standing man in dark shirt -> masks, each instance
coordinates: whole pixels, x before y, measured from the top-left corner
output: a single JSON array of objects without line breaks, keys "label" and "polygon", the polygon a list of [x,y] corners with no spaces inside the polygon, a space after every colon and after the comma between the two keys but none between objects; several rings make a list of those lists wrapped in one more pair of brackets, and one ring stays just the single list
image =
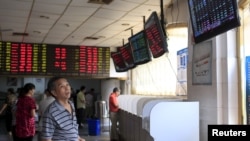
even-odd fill
[{"label": "standing man in dark shirt", "polygon": [[79,128],[82,128],[85,121],[85,115],[86,105],[85,94],[86,90],[85,86],[81,86],[80,90],[77,94],[77,121],[79,125]]},{"label": "standing man in dark shirt", "polygon": [[111,141],[118,141],[119,139],[118,132],[118,128],[117,130],[118,126],[117,126],[119,119],[118,121],[119,117],[119,106],[117,97],[120,95],[120,89],[116,87],[115,87],[109,97],[109,107],[110,113],[111,125],[112,123],[111,128]]}]

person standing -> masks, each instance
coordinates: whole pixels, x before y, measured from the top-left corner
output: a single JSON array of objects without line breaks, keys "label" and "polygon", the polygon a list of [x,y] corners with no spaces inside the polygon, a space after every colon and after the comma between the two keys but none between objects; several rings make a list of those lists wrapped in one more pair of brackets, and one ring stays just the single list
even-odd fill
[{"label": "person standing", "polygon": [[115,87],[109,97],[109,110],[110,114],[111,126],[111,141],[119,141],[118,128],[119,115],[119,107],[118,98],[117,98],[120,94],[120,89],[116,87]]},{"label": "person standing", "polygon": [[80,129],[81,127],[82,129],[82,124],[84,124],[85,118],[85,112],[86,106],[85,93],[86,89],[85,86],[81,86],[80,90],[77,94],[77,121]]},{"label": "person standing", "polygon": [[39,108],[38,112],[39,116],[39,133],[40,131],[39,135],[38,140],[40,140],[40,137],[42,128],[42,124],[43,122],[41,117],[43,116],[44,112],[47,108],[55,99],[49,92],[47,88],[45,91],[45,99],[41,100],[39,103]]},{"label": "person standing", "polygon": [[94,97],[92,93],[90,92],[88,92],[85,97],[86,101],[86,118],[93,118],[94,116]]},{"label": "person standing", "polygon": [[12,109],[13,105],[15,102],[17,98],[16,96],[13,88],[9,88],[7,91],[7,95],[3,106],[0,111],[0,116],[5,110],[5,124],[7,131],[10,136],[12,135],[12,120],[13,118],[12,113]]},{"label": "person standing", "polygon": [[18,141],[32,141],[34,136],[35,136],[35,125],[36,107],[36,103],[34,98],[33,97],[33,96],[35,92],[35,85],[32,83],[28,83],[24,85],[19,94],[17,103],[16,104],[16,119],[15,134]]},{"label": "person standing", "polygon": [[85,139],[81,138],[78,133],[78,126],[76,116],[75,108],[73,103],[70,99],[71,95],[71,87],[69,83],[66,78],[58,76],[59,77],[56,76],[49,79],[48,83],[47,88],[51,95],[52,94],[55,98],[55,99],[47,108],[44,113],[42,117],[43,122],[42,125],[41,140],[44,141],[85,141]]}]

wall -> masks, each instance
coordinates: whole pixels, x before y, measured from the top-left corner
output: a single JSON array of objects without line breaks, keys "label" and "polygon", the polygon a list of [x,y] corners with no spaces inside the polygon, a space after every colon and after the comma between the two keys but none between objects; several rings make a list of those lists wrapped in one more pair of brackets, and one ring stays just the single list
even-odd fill
[{"label": "wall", "polygon": [[[21,87],[26,83],[30,82],[35,84],[36,88],[36,90],[35,94],[43,94],[44,90],[47,86],[47,85],[49,78],[50,77],[17,77],[17,85],[15,86],[7,86],[7,76],[0,76],[0,88],[1,92],[6,92],[9,87],[11,87],[17,90],[17,88]],[[74,90],[79,89],[83,85],[85,86],[87,90],[94,88],[96,92],[97,93],[101,93],[101,80],[99,79],[92,79],[74,78],[67,78],[69,82]]]},{"label": "wall", "polygon": [[17,85],[15,86],[8,86],[7,83],[7,78],[9,77],[5,76],[0,76],[0,92],[7,92],[7,89],[10,88],[10,87],[15,89],[15,90],[23,85],[23,79],[17,79]]},{"label": "wall", "polygon": [[207,129],[209,124],[239,124],[239,120],[238,117],[240,108],[238,104],[238,74],[237,63],[236,48],[237,50],[236,41],[236,36],[237,30],[234,29],[227,32],[211,39],[212,41],[212,51],[213,55],[212,60],[212,85],[192,85],[192,59],[193,45],[191,41],[192,30],[188,10],[187,1],[183,1],[174,2],[173,6],[167,9],[166,10],[167,24],[178,23],[184,23],[188,24],[189,39],[188,48],[189,55],[187,72],[188,88],[187,94],[188,100],[195,101],[199,101],[200,105],[200,112],[199,116],[200,128],[200,141],[207,141]]}]

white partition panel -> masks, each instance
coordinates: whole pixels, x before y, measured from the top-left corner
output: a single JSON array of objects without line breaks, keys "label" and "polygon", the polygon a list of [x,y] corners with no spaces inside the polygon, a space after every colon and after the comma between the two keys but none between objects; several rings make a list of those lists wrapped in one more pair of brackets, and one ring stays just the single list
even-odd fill
[{"label": "white partition panel", "polygon": [[156,97],[145,97],[141,98],[139,101],[138,99],[137,108],[137,115],[141,117],[142,117],[142,113],[144,105],[149,101],[156,99]]},{"label": "white partition panel", "polygon": [[166,140],[173,141],[199,141],[199,103],[197,102],[159,102],[151,109],[150,116],[150,134],[154,139],[154,141],[168,141]]},{"label": "white partition panel", "polygon": [[138,101],[144,96],[138,96],[138,95],[134,97],[131,104],[132,106],[132,112],[131,110],[132,114],[138,115],[137,114],[137,105]]},{"label": "white partition panel", "polygon": [[178,101],[182,101],[182,99],[154,99],[152,100],[147,102],[144,106],[142,112],[142,128],[148,131],[149,133],[150,131],[150,117],[151,111],[154,106],[160,102],[165,102]]}]

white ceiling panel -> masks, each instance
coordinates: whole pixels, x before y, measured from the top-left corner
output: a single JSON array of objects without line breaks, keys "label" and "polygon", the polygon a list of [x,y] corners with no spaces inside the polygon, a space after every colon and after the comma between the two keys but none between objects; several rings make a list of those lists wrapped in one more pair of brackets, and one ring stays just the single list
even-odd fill
[{"label": "white ceiling panel", "polygon": [[39,12],[35,11],[31,13],[31,15],[30,19],[41,19],[45,21],[48,20],[54,20],[54,21],[58,20],[59,16],[60,17],[62,16],[58,14],[53,14],[45,12]]},{"label": "white ceiling panel", "polygon": [[60,44],[71,45],[77,45],[75,44],[79,45],[79,42],[80,44],[83,40],[82,39],[78,39],[73,37],[70,37],[68,38],[61,42],[63,43]]},{"label": "white ceiling panel", "polygon": [[64,10],[66,9],[66,5],[57,5],[41,3],[35,3],[33,9],[31,9],[35,12],[43,12],[47,13],[56,14],[60,15],[63,14]]},{"label": "white ceiling panel", "polygon": [[43,37],[46,36],[47,32],[43,32],[34,30],[27,30],[27,33],[29,33],[29,36],[25,37],[27,36],[24,37],[27,39],[29,39],[29,37],[35,38],[33,37],[37,38],[41,38],[42,41],[43,39]]},{"label": "white ceiling panel", "polygon": [[103,5],[99,4],[88,3],[89,0],[72,0],[72,3],[71,1],[70,6],[84,6],[88,7],[97,8],[102,6]]},{"label": "white ceiling panel", "polygon": [[[136,3],[143,4],[149,0],[123,0],[125,1],[133,3]],[[156,1],[158,0],[154,0]]]},{"label": "white ceiling panel", "polygon": [[54,23],[55,25],[56,20],[43,19],[39,18],[32,18],[29,20],[29,24],[42,24],[43,26],[43,24],[47,25],[51,25],[51,27]]},{"label": "white ceiling panel", "polygon": [[81,23],[89,18],[89,16],[83,16],[69,15],[62,15],[64,16],[60,17],[60,21],[58,22],[65,21],[70,21],[68,22],[70,25],[70,22],[80,22]]},{"label": "white ceiling panel", "polygon": [[147,17],[154,11],[160,11],[160,7],[158,6],[144,5],[142,5],[137,8],[131,11],[130,14],[131,15],[143,16]]},{"label": "white ceiling panel", "polygon": [[143,16],[139,15],[131,15],[129,14],[125,16],[120,19],[122,21],[129,21],[138,22],[142,22],[143,24]]},{"label": "white ceiling panel", "polygon": [[[82,33],[82,34],[82,35],[86,35],[87,34],[83,34],[83,33],[93,34],[99,31],[99,29],[95,27],[91,27],[89,26],[87,27],[82,27],[73,33],[73,34],[78,33]],[[87,35],[89,36],[90,36],[92,35]]]},{"label": "white ceiling panel", "polygon": [[60,43],[64,40],[62,38],[57,36],[53,36],[53,38],[51,35],[51,37],[44,39],[44,41],[42,42],[46,42],[48,44],[62,44]]},{"label": "white ceiling panel", "polygon": [[26,11],[27,9],[29,12],[32,5],[32,1],[28,1],[12,0],[0,0],[0,9],[6,9],[10,11],[13,10],[22,10]]},{"label": "white ceiling panel", "polygon": [[33,43],[42,43],[43,39],[40,37],[28,36],[30,37],[24,37],[23,42],[25,42],[29,43],[31,40],[35,42],[31,42]]},{"label": "white ceiling panel", "polygon": [[24,32],[24,31],[26,24],[19,23],[21,24],[13,23],[1,23],[1,27],[0,25],[1,30],[11,29],[13,32],[21,32],[19,31],[23,32]]},{"label": "white ceiling panel", "polygon": [[2,40],[6,41],[17,42],[18,42],[22,41],[23,37],[21,36],[15,36],[9,35],[11,36],[4,36],[3,35]]},{"label": "white ceiling panel", "polygon": [[95,17],[108,19],[113,20],[117,20],[119,19],[126,14],[126,12],[113,10],[105,9],[101,9],[97,11],[93,16]]},{"label": "white ceiling panel", "polygon": [[72,0],[36,0],[36,2],[48,4],[61,5],[66,5]]},{"label": "white ceiling panel", "polygon": [[3,23],[9,23],[9,24],[11,23],[16,24],[14,23],[19,24],[23,23],[26,24],[27,22],[27,18],[17,17],[2,16],[0,16],[0,22],[1,20],[0,25]]},{"label": "white ceiling panel", "polygon": [[47,36],[47,38],[54,37],[62,38],[63,40],[67,35],[68,37],[68,32],[63,30],[52,29],[52,31],[51,29]]},{"label": "white ceiling panel", "polygon": [[[143,29],[143,15],[147,19],[152,12],[155,11],[160,12],[160,0],[114,0],[109,4],[100,4],[88,3],[89,0],[0,0],[0,41],[26,42],[33,43],[37,42],[41,43],[54,44],[86,45],[97,46],[105,46],[114,47],[122,45],[123,40],[127,41],[127,40],[131,35],[131,31],[135,34]],[[25,32],[29,34],[28,36],[13,36],[12,32]],[[170,0],[164,0],[164,5],[170,4]],[[126,26],[122,25],[124,24],[129,24]],[[91,38],[86,40],[86,37]],[[97,38],[96,40],[92,38]]]},{"label": "white ceiling panel", "polygon": [[124,1],[118,0],[114,0],[111,4],[107,5],[103,5],[102,8],[112,10],[120,11],[124,11],[128,12],[135,8],[140,4],[136,3],[132,3]]},{"label": "white ceiling panel", "polygon": [[81,16],[89,16],[95,13],[97,9],[97,8],[88,7],[78,6],[71,6],[69,7],[68,7],[65,13],[64,14],[64,15],[68,15]]},{"label": "white ceiling panel", "polygon": [[81,24],[81,22],[77,22],[63,21],[61,20],[57,22],[57,25],[60,25],[66,27],[70,29],[76,30]]},{"label": "white ceiling panel", "polygon": [[29,24],[28,28],[26,29],[29,30],[35,30],[43,32],[42,33],[46,32],[46,33],[50,30],[51,26],[51,25],[42,24],[38,24],[34,23],[36,24]]},{"label": "white ceiling panel", "polygon": [[[82,27],[87,28],[96,28],[94,29],[102,30],[102,29],[110,24],[111,24],[115,21],[114,20],[110,20],[105,18],[100,18],[92,17],[82,24]],[[81,30],[80,28],[79,30]]]},{"label": "white ceiling panel", "polygon": [[[11,37],[12,36],[12,32],[10,31],[4,31],[6,32],[2,32],[1,35],[4,37],[10,36]],[[1,36],[0,35],[0,37],[1,37]]]},{"label": "white ceiling panel", "polygon": [[10,17],[14,16],[12,17],[17,17],[24,18],[24,19],[28,17],[29,13],[29,12],[27,9],[26,11],[22,10],[14,10],[6,11],[6,9],[0,9],[0,16]]}]

